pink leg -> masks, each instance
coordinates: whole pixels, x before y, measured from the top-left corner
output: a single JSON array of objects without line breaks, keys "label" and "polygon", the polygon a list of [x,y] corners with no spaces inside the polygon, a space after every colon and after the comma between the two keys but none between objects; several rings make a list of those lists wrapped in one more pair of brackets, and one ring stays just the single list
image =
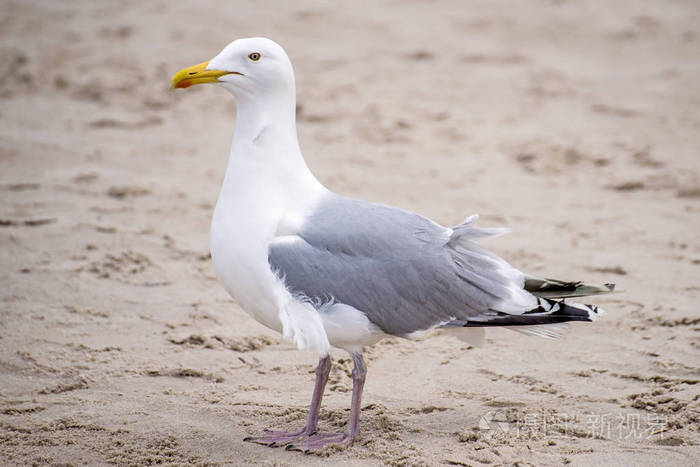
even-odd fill
[{"label": "pink leg", "polygon": [[350,416],[347,432],[341,433],[313,433],[307,438],[303,439],[299,439],[293,443],[289,443],[285,449],[301,451],[307,453],[321,450],[328,446],[348,447],[352,443],[359,433],[359,420],[361,405],[361,400],[366,374],[366,366],[361,354],[353,354],[354,368],[352,373],[353,385]]},{"label": "pink leg", "polygon": [[317,428],[322,398],[329,375],[331,366],[330,357],[326,356],[320,360],[316,370],[316,379],[311,404],[308,420],[304,428],[300,431],[294,432],[272,431],[265,431],[263,435],[258,437],[248,437],[243,440],[273,447],[286,445],[315,433]]}]

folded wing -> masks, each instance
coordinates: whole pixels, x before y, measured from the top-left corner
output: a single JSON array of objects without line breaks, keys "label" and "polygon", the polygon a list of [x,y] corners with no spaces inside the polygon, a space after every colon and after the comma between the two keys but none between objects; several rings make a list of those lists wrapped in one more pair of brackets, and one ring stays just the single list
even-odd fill
[{"label": "folded wing", "polygon": [[477,229],[473,224],[477,217],[472,217],[453,229],[447,229],[421,216],[399,209],[330,194],[292,235],[287,232],[271,243],[269,251],[270,265],[293,293],[314,303],[318,309],[330,302],[343,303],[364,312],[370,320],[386,333],[402,336],[455,322],[484,326],[491,320],[502,322],[504,316],[521,315],[542,305],[539,299],[523,288],[526,277],[496,255],[478,246],[474,241],[482,237],[502,233],[503,229]]}]

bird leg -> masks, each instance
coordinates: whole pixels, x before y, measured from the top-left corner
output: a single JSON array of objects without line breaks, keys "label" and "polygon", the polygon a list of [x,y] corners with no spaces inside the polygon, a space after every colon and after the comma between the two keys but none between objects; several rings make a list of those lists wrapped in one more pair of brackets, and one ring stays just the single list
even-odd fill
[{"label": "bird leg", "polygon": [[359,430],[359,420],[361,405],[361,400],[366,374],[366,367],[361,353],[353,353],[354,367],[352,374],[353,384],[350,415],[347,431],[343,433],[313,433],[307,438],[287,445],[286,449],[300,451],[307,453],[321,450],[329,446],[347,447],[354,441],[358,434]]},{"label": "bird leg", "polygon": [[319,359],[319,363],[316,369],[316,377],[309,415],[306,425],[301,431],[292,432],[276,431],[265,431],[262,436],[256,437],[247,437],[243,440],[265,445],[271,447],[283,446],[310,435],[316,432],[318,424],[321,403],[325,387],[329,376],[331,365],[330,356]]}]

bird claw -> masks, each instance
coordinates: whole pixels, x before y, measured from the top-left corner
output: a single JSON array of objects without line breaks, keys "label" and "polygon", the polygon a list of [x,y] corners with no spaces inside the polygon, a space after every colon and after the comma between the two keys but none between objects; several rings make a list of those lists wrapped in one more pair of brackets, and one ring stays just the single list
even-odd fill
[{"label": "bird claw", "polygon": [[306,454],[320,451],[328,447],[333,447],[344,448],[350,445],[354,441],[355,437],[345,433],[315,433],[298,443],[291,443],[287,444],[285,449],[291,451],[298,451]]},{"label": "bird claw", "polygon": [[285,446],[307,436],[310,434],[304,430],[296,432],[272,431],[265,431],[262,436],[252,437],[247,437],[242,440],[245,442],[251,442],[271,447],[276,447]]}]

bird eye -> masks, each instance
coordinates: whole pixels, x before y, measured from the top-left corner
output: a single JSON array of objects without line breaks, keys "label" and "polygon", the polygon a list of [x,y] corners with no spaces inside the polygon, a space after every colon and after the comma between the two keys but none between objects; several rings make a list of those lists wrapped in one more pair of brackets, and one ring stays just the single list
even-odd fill
[{"label": "bird eye", "polygon": [[254,60],[252,61],[257,61],[261,58],[261,54],[258,52],[253,52],[248,55],[249,59]]}]

